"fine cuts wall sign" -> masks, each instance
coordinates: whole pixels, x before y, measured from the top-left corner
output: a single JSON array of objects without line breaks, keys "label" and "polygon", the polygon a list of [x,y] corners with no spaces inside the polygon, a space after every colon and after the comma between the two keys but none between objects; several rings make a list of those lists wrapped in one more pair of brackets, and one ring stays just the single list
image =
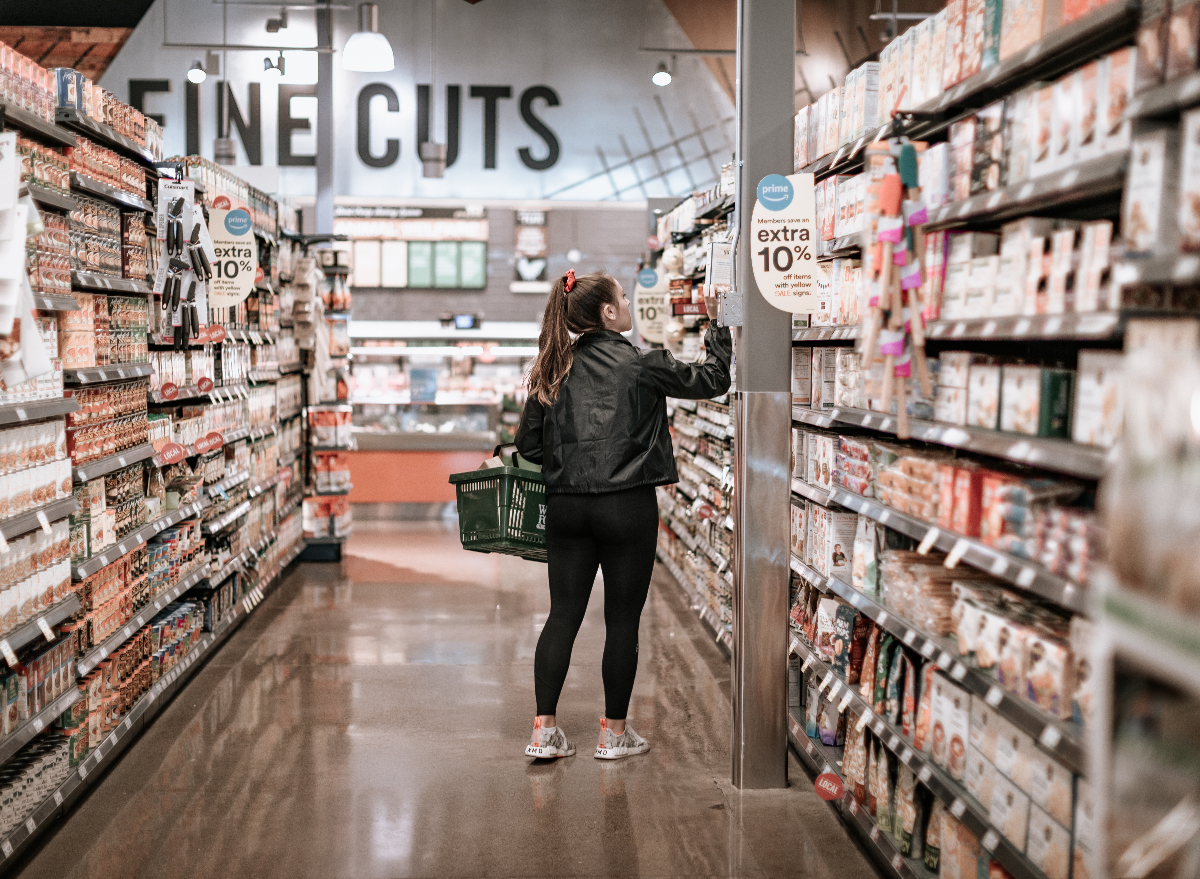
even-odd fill
[{"label": "fine cuts wall sign", "polygon": [[[380,30],[392,45],[397,67],[387,73],[356,73],[343,68],[342,49],[355,26],[352,6],[334,7],[331,119],[317,118],[317,69],[316,36],[315,13],[297,7],[286,30],[268,33],[263,26],[273,12],[259,4],[231,4],[216,17],[210,4],[155,0],[103,76],[101,84],[163,122],[166,154],[197,154],[211,158],[222,120],[227,118],[238,168],[269,167],[271,172],[240,174],[252,182],[278,180],[279,195],[312,197],[318,130],[333,131],[334,193],[361,199],[396,198],[634,200],[703,188],[719,173],[720,157],[732,150],[732,105],[701,58],[680,58],[677,79],[665,90],[650,82],[658,59],[638,50],[646,27],[680,44],[687,39],[661,0],[650,0],[630,13],[630,0],[596,0],[587,4],[563,4],[545,0],[468,4],[452,0],[437,0],[436,59],[430,14],[433,2],[379,0]],[[219,64],[200,85],[188,82],[185,74],[202,53],[188,45],[229,45]],[[424,178],[418,148],[428,140],[446,145],[447,167],[443,178]],[[279,57],[268,45],[281,45],[287,69],[276,81],[264,77],[264,56]],[[661,150],[683,149],[688,171],[654,164]]]}]

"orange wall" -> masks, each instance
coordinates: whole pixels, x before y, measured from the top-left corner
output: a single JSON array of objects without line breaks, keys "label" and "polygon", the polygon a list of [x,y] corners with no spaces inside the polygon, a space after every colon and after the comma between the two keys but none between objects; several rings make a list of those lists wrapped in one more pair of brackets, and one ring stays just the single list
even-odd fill
[{"label": "orange wall", "polygon": [[477,469],[487,453],[478,451],[456,452],[426,451],[357,451],[347,453],[350,459],[350,467],[354,488],[349,497],[352,503],[395,503],[406,502],[427,503],[454,502],[456,498],[455,488],[448,481],[449,474]]}]

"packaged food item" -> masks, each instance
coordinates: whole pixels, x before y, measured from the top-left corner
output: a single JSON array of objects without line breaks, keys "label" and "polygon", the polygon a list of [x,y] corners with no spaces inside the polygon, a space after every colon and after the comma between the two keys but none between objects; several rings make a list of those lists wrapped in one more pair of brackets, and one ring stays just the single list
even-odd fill
[{"label": "packaged food item", "polygon": [[1096,879],[1100,875],[1094,872],[1093,866],[1102,854],[1102,840],[1095,801],[1090,784],[1081,777],[1077,782],[1074,816],[1072,847],[1072,879]]},{"label": "packaged food item", "polygon": [[1125,359],[1120,352],[1083,350],[1079,352],[1077,386],[1072,424],[1072,438],[1075,442],[1111,448],[1119,436],[1122,413],[1120,373]]},{"label": "packaged food item", "polygon": [[1158,250],[1171,250],[1177,245],[1179,224],[1177,220],[1178,188],[1171,183],[1177,179],[1179,149],[1177,128],[1173,126],[1149,126],[1132,139],[1132,151],[1122,209],[1122,234],[1129,252],[1139,254],[1150,254]]},{"label": "packaged food item", "polygon": [[1024,851],[1029,823],[1030,804],[1029,797],[1004,775],[999,773],[995,776],[989,812],[990,822],[1019,850]]},{"label": "packaged food item", "polygon": [[1103,124],[1103,149],[1106,154],[1128,148],[1132,124],[1124,115],[1134,94],[1136,67],[1137,47],[1125,47],[1106,55],[1106,71],[1104,97],[1101,108]]},{"label": "packaged food item", "polygon": [[1000,365],[973,364],[970,371],[968,398],[967,424],[971,426],[995,429],[999,426],[1001,387],[1001,369]]},{"label": "packaged food item", "polygon": [[879,627],[872,624],[867,640],[862,669],[860,673],[860,683],[859,692],[861,697],[869,703],[873,703],[876,669],[882,631]]},{"label": "packaged food item", "polygon": [[836,703],[831,700],[825,702],[821,709],[818,720],[818,732],[820,740],[826,745],[840,747],[844,744],[845,732],[845,716],[838,712]]},{"label": "packaged food item", "polygon": [[874,520],[860,514],[857,521],[854,542],[851,583],[854,587],[869,594],[876,594],[878,587],[877,529]]},{"label": "packaged food item", "polygon": [[817,616],[817,637],[815,646],[822,659],[828,662],[832,662],[834,655],[834,643],[835,621],[840,602],[835,598],[821,598],[818,603]]},{"label": "packaged food item", "polygon": [[1047,879],[1068,879],[1071,859],[1071,833],[1036,805],[1030,805],[1026,854],[1030,861],[1046,875]]},{"label": "packaged food item", "polygon": [[797,346],[792,348],[791,356],[792,360],[791,387],[792,396],[794,405],[807,406],[811,405],[811,379],[814,362],[812,348],[807,346]]},{"label": "packaged food item", "polygon": [[874,679],[873,710],[878,714],[882,714],[886,711],[888,677],[897,648],[898,642],[890,633],[883,633],[877,656],[876,667]]},{"label": "packaged food item", "polygon": [[922,855],[920,848],[924,838],[924,829],[925,807],[924,798],[918,791],[914,774],[907,764],[899,763],[895,798],[896,806],[893,834],[902,855],[921,859]]},{"label": "packaged food item", "polygon": [[887,749],[880,746],[876,757],[875,800],[875,813],[876,823],[882,833],[893,833],[895,815],[894,808],[894,776],[891,769],[893,756]]},{"label": "packaged food item", "polygon": [[1054,821],[1065,827],[1071,824],[1075,777],[1072,773],[1043,751],[1035,748],[1030,754],[1031,774],[1030,797],[1033,804],[1048,814]]},{"label": "packaged food item", "polygon": [[1000,60],[1009,57],[1043,37],[1043,22],[1046,10],[1045,0],[1009,0],[1003,4],[999,53]]},{"label": "packaged food item", "polygon": [[1163,83],[1168,48],[1169,4],[1166,0],[1150,0],[1142,5],[1141,21],[1136,35],[1135,94],[1139,94]]},{"label": "packaged food item", "polygon": [[920,691],[920,699],[917,709],[915,730],[912,741],[914,749],[920,752],[927,752],[932,748],[931,723],[933,692],[933,678],[936,667],[935,662],[925,662],[922,668]]},{"label": "packaged food item", "polygon": [[968,751],[967,767],[965,777],[965,785],[969,793],[978,801],[983,804],[990,804],[993,791],[995,784],[996,768],[985,756],[972,746]]},{"label": "packaged food item", "polygon": [[1047,437],[1068,437],[1074,372],[1068,370],[1031,366],[1007,365],[1002,368],[1000,419],[1000,426],[1002,430]]},{"label": "packaged food item", "polygon": [[932,739],[931,755],[935,763],[947,769],[954,778],[961,780],[965,777],[967,744],[969,739],[970,709],[969,694],[940,673],[935,673],[933,682]]},{"label": "packaged food item", "polygon": [[996,758],[994,762],[998,771],[1016,785],[1022,792],[1028,793],[1032,788],[1033,756],[1035,745],[1032,737],[1025,733],[1001,716],[997,716]]},{"label": "packaged food item", "polygon": [[972,748],[977,751],[990,762],[994,763],[996,758],[998,726],[994,710],[980,697],[971,695],[970,742]]}]

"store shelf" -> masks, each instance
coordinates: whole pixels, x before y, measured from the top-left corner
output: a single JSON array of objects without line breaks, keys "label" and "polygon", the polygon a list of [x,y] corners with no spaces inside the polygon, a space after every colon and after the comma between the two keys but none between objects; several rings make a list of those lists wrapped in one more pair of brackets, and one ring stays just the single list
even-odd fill
[{"label": "store shelf", "polygon": [[7,542],[40,528],[47,529],[48,524],[68,517],[78,510],[79,506],[77,501],[73,496],[51,502],[35,509],[0,521],[0,532]]},{"label": "store shelf", "polygon": [[122,209],[142,210],[148,213],[153,213],[155,207],[145,198],[81,174],[75,171],[70,171],[70,178],[72,191],[77,191],[90,196],[104,200]]},{"label": "store shelf", "polygon": [[94,668],[142,628],[161,610],[205,578],[206,566],[202,561],[189,573],[154,599],[153,604],[148,603],[140,612],[123,627],[83,656],[77,664],[77,676],[82,679]]},{"label": "store shelf", "polygon": [[1056,718],[1030,702],[1003,690],[992,675],[959,659],[955,641],[950,638],[931,635],[892,613],[871,596],[838,578],[824,576],[792,554],[789,566],[793,574],[827,594],[835,595],[848,603],[909,647],[928,659],[934,660],[938,667],[971,693],[984,699],[999,714],[1036,741],[1042,749],[1076,773],[1087,772],[1084,734],[1077,725]]},{"label": "store shelf", "polygon": [[261,440],[269,436],[274,435],[277,431],[277,425],[273,424],[266,427],[250,428],[247,435],[253,441]]},{"label": "store shelf", "polygon": [[79,308],[78,301],[72,296],[68,294],[57,294],[38,292],[33,292],[34,308],[45,311],[73,311]]},{"label": "store shelf", "polygon": [[793,503],[798,497],[807,499],[824,506],[829,506],[832,502],[829,492],[811,485],[804,481],[796,478],[791,478],[791,489],[793,496]]},{"label": "store shelf", "polygon": [[208,496],[212,497],[222,491],[226,491],[250,479],[250,475],[249,471],[242,471],[225,477],[215,483],[205,487],[205,492]]},{"label": "store shelf", "polygon": [[[1115,285],[1122,288],[1140,284],[1147,285],[1191,285],[1200,282],[1200,254],[1181,253],[1167,256],[1131,257],[1115,264],[1112,270],[1112,278]],[[1175,316],[1193,315],[1192,312],[1176,311]]]},{"label": "store shelf", "polygon": [[926,328],[926,340],[944,342],[963,340],[1005,341],[1020,340],[1078,340],[1082,341],[1115,340],[1123,333],[1126,314],[1121,312],[1094,312],[1053,315],[1015,316],[938,321],[929,322]]},{"label": "store shelf", "polygon": [[312,445],[310,450],[315,452],[326,451],[353,451],[357,450],[357,445],[354,441],[344,444],[326,444]]},{"label": "store shelf", "polygon": [[205,536],[211,536],[219,533],[230,527],[240,518],[250,512],[251,505],[248,500],[239,504],[233,509],[213,520],[204,522],[202,529]]},{"label": "store shelf", "polygon": [[247,399],[249,396],[249,385],[245,382],[227,384],[215,387],[208,395],[214,402],[231,401],[237,399]]},{"label": "store shelf", "polygon": [[282,375],[298,374],[303,371],[303,365],[300,363],[295,363],[293,364],[284,364],[280,366],[279,370]]},{"label": "store shelf", "polygon": [[0,103],[0,126],[17,129],[40,140],[52,143],[57,146],[76,146],[77,141],[74,135],[61,127],[19,107]]},{"label": "store shelf", "polygon": [[232,575],[242,570],[243,567],[250,554],[249,550],[245,550],[234,557],[215,573],[210,572],[205,579],[212,585],[215,586],[222,584]]},{"label": "store shelf", "polygon": [[812,327],[792,330],[792,342],[800,342],[850,340],[856,339],[858,335],[858,325],[846,326]]},{"label": "store shelf", "polygon": [[303,499],[303,494],[297,493],[286,500],[284,504],[279,509],[277,513],[277,520],[282,521],[296,509],[299,507]]},{"label": "store shelf", "polygon": [[278,472],[267,479],[259,482],[253,486],[248,491],[248,497],[253,498],[258,497],[275,486],[279,480]]},{"label": "store shelf", "polygon": [[209,392],[202,391],[194,384],[179,386],[175,396],[168,399],[164,397],[161,388],[156,391],[148,391],[148,397],[151,402],[157,404],[171,404],[189,400],[200,399],[209,397]]},{"label": "store shelf", "polygon": [[0,741],[0,766],[9,761],[23,747],[34,738],[53,725],[60,715],[82,697],[78,688],[71,683],[68,689],[10,734]]},{"label": "store shelf", "polygon": [[687,595],[702,622],[726,657],[731,656],[733,645],[732,635],[702,597],[697,588],[690,584],[683,572],[660,548],[657,554],[659,560],[667,569]]},{"label": "store shelf", "polygon": [[206,497],[201,500],[187,504],[158,518],[132,531],[114,545],[97,555],[78,563],[72,564],[72,577],[76,580],[81,580],[104,567],[118,560],[146,543],[160,532],[180,522],[198,515],[210,505]]},{"label": "store shelf", "polygon": [[56,111],[56,121],[59,126],[64,126],[79,132],[111,149],[125,154],[144,163],[152,173],[156,173],[154,167],[157,160],[150,150],[128,137],[119,133],[106,124],[95,120],[74,108],[60,106]]},{"label": "store shelf", "polygon": [[853,795],[853,785],[847,786],[840,762],[843,749],[833,748],[807,736],[802,721],[789,712],[788,721],[788,738],[799,760],[814,777],[826,772],[835,772],[843,781],[844,796],[830,803],[830,807],[839,813],[845,825],[853,830],[864,850],[872,856],[882,869],[882,874],[897,879],[932,879],[937,875],[928,871],[923,863],[901,855],[892,834],[880,832],[866,808],[857,803]]},{"label": "store shelf", "polygon": [[350,538],[348,534],[337,536],[305,536],[304,541],[310,545],[333,545],[343,543]]},{"label": "store shelf", "polygon": [[1078,613],[1088,613],[1088,596],[1085,588],[1055,574],[1033,561],[1000,551],[975,538],[964,536],[892,509],[877,502],[835,487],[829,494],[832,501],[920,541],[932,540],[931,547],[949,553],[960,554],[962,562],[1015,585],[1066,610]]},{"label": "store shelf", "polygon": [[[1063,439],[1045,438],[909,418],[909,438],[985,455],[1091,480],[1098,480],[1104,474],[1108,450],[1076,443]],[[896,416],[864,410],[837,407],[818,411],[797,406],[792,409],[793,421],[820,427],[832,427],[835,423],[864,428],[892,436],[896,434]]]},{"label": "store shelf", "polygon": [[277,369],[273,369],[255,370],[250,372],[249,377],[250,382],[255,383],[271,383],[276,382],[282,377],[282,373]]},{"label": "store shelf", "polygon": [[[59,818],[65,817],[71,807],[86,790],[100,782],[103,773],[141,732],[145,726],[181,688],[203,661],[207,660],[257,604],[243,601],[234,605],[218,625],[215,631],[205,633],[184,658],[138,699],[109,735],[102,739],[82,763],[6,837],[0,840],[0,870],[4,870]],[[258,588],[260,595],[273,584],[274,580],[265,582]],[[287,565],[282,564],[277,567],[276,578],[282,573]],[[298,553],[294,550],[288,554],[293,560]]]},{"label": "store shelf", "polygon": [[0,425],[18,424],[61,416],[78,411],[79,407],[77,400],[71,397],[10,404],[0,406]]},{"label": "store shelf", "polygon": [[993,224],[1050,210],[1067,209],[1081,204],[1119,196],[1124,186],[1129,159],[1128,150],[1077,163],[1067,169],[939,207],[930,211],[926,230],[933,230],[980,223]]},{"label": "store shelf", "polygon": [[847,257],[861,252],[861,233],[853,233],[844,237],[828,240],[823,240],[818,243],[817,250],[817,256],[819,260]]},{"label": "store shelf", "polygon": [[696,216],[697,219],[713,219],[727,214],[733,211],[736,206],[735,198],[731,195],[727,195],[713,202],[708,203],[697,211]]},{"label": "store shelf", "polygon": [[111,293],[148,295],[153,291],[147,282],[133,279],[116,278],[83,271],[71,270],[72,286],[80,289]]},{"label": "store shelf", "polygon": [[970,796],[962,785],[924,754],[913,750],[901,732],[875,713],[859,696],[857,687],[846,685],[818,655],[798,638],[792,637],[790,645],[791,652],[803,659],[806,667],[818,669],[818,678],[830,681],[819,689],[830,688],[826,699],[832,701],[848,698],[856,714],[867,719],[867,724],[886,749],[897,755],[898,759],[912,770],[921,784],[946,805],[949,811],[980,840],[981,846],[1010,873],[1013,879],[1045,879],[1045,875],[992,824],[987,810]]},{"label": "store shelf", "polygon": [[44,637],[40,623],[44,622],[51,628],[72,617],[80,608],[80,600],[77,594],[72,593],[60,602],[42,613],[36,618],[19,625],[0,641],[0,653],[3,653],[3,645],[7,644],[8,648],[15,652],[25,645]]},{"label": "store shelf", "polygon": [[21,183],[21,195],[28,193],[35,203],[46,208],[70,212],[76,209],[76,201],[69,196],[29,181]]},{"label": "store shelf", "polygon": [[76,485],[102,475],[109,473],[154,456],[155,452],[153,446],[149,443],[145,443],[127,450],[92,461],[73,466],[73,479]]},{"label": "store shelf", "polygon": [[77,369],[63,369],[64,385],[73,386],[128,380],[146,377],[153,374],[154,368],[150,363],[115,366],[96,367]]},{"label": "store shelf", "polygon": [[1125,114],[1126,119],[1136,120],[1175,115],[1200,103],[1200,72],[1195,72],[1155,88],[1142,92],[1130,102]]}]

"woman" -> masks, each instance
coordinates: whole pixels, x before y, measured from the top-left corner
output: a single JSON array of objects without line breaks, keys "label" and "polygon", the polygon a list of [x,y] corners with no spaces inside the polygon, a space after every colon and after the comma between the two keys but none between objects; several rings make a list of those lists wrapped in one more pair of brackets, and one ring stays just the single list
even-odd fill
[{"label": "woman", "polygon": [[516,441],[520,455],[543,466],[547,495],[546,535],[551,609],[534,654],[537,715],[527,757],[554,758],[573,755],[576,749],[556,723],[556,706],[567,674],[574,640],[584,617],[598,566],[604,574],[606,639],[602,663],[606,707],[595,757],[608,760],[645,753],[650,745],[625,723],[637,667],[639,622],[653,570],[658,517],[655,487],[678,481],[666,414],[665,397],[704,399],[726,393],[730,384],[731,337],[727,328],[711,327],[707,337],[708,358],[704,364],[680,363],[667,350],[639,350],[620,334],[632,329],[631,309],[620,284],[607,274],[595,273],[576,277],[571,270],[555,283],[546,306],[536,362],[528,377],[528,395]]}]

